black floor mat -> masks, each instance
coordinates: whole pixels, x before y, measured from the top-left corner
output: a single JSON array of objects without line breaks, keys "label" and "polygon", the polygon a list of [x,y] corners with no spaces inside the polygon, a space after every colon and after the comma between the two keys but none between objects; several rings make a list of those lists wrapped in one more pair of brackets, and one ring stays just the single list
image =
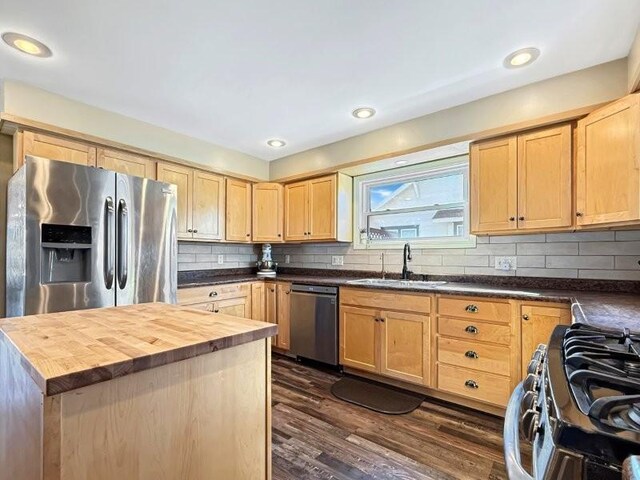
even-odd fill
[{"label": "black floor mat", "polygon": [[368,381],[350,377],[344,377],[333,384],[331,388],[331,393],[336,397],[345,401],[385,414],[396,415],[408,413],[416,409],[424,401],[426,397],[422,395]]}]

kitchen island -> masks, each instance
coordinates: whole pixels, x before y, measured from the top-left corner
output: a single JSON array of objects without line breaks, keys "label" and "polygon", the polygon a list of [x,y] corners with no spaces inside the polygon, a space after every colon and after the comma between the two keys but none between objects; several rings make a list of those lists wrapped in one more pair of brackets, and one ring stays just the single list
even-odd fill
[{"label": "kitchen island", "polygon": [[275,325],[224,315],[216,315],[183,307],[157,303],[0,319],[0,480],[151,479],[270,479],[270,337],[278,333]]}]

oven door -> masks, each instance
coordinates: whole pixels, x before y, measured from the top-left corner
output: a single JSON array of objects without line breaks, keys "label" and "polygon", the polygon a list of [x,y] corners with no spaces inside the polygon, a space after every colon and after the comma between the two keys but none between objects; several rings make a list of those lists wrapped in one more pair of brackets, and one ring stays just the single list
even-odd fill
[{"label": "oven door", "polygon": [[525,392],[522,381],[515,389],[510,398],[505,415],[504,430],[503,434],[504,438],[504,446],[505,462],[507,473],[509,480],[533,480],[533,478],[524,468],[521,461],[520,448],[519,426],[522,415],[521,409],[522,403]]}]

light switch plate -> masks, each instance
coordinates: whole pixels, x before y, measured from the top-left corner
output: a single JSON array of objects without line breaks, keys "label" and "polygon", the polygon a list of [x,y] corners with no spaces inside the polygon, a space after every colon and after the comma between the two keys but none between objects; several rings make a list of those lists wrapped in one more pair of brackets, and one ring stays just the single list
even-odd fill
[{"label": "light switch plate", "polygon": [[218,257],[218,264],[223,264],[224,262],[224,256],[223,254],[219,254]]},{"label": "light switch plate", "polygon": [[340,266],[344,265],[344,256],[332,256],[332,263],[330,263],[334,266]]},{"label": "light switch plate", "polygon": [[504,271],[517,270],[517,260],[515,256],[496,256],[495,259],[495,269]]},{"label": "light switch plate", "polygon": [[290,262],[290,256],[291,255],[287,254],[285,256],[285,264],[289,264]]}]

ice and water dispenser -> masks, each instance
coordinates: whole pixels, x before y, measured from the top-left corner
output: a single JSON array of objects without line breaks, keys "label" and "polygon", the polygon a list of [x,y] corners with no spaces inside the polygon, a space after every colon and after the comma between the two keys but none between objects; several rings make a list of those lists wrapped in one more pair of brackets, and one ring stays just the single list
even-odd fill
[{"label": "ice and water dispenser", "polygon": [[92,231],[91,227],[85,226],[42,224],[41,251],[41,284],[73,282],[87,282],[91,280]]}]

